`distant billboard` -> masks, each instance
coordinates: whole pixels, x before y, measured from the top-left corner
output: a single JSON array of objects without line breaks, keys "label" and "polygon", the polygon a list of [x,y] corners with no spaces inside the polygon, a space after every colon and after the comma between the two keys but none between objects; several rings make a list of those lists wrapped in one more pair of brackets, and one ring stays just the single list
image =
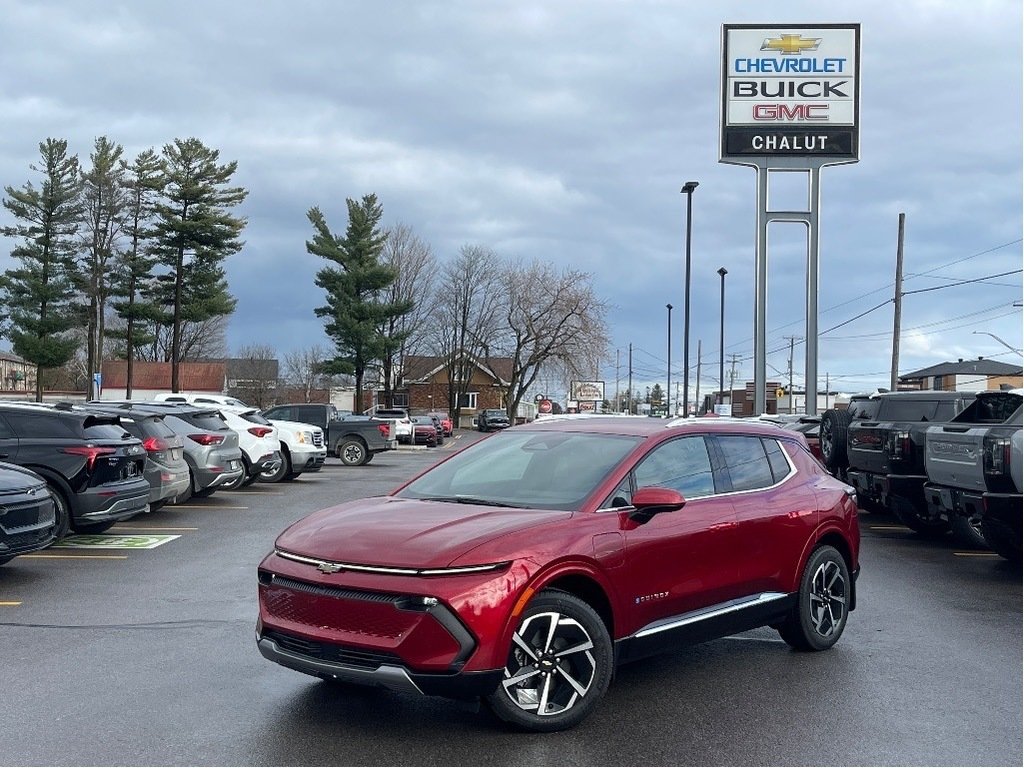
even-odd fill
[{"label": "distant billboard", "polygon": [[859,160],[860,24],[768,25],[724,24],[722,30],[722,100],[720,161],[749,162],[753,156],[822,157],[844,163]]},{"label": "distant billboard", "polygon": [[574,381],[570,383],[570,399],[580,401],[602,401],[605,399],[604,392],[604,381]]}]

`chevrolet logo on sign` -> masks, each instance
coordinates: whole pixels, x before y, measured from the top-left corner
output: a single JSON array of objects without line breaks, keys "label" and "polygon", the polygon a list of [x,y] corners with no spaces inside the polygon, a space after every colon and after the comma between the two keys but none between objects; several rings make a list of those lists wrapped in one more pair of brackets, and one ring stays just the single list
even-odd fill
[{"label": "chevrolet logo on sign", "polygon": [[821,38],[809,38],[805,39],[799,34],[781,34],[778,39],[766,38],[762,44],[761,51],[777,51],[784,55],[798,55],[806,51],[816,51],[821,41]]}]

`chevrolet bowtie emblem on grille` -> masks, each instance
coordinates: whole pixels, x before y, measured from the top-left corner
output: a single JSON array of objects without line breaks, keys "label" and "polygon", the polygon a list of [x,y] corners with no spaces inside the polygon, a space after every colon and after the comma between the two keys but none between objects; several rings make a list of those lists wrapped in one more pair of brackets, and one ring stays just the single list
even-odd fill
[{"label": "chevrolet bowtie emblem on grille", "polygon": [[323,573],[326,574],[336,573],[342,570],[341,566],[337,564],[325,562],[318,563],[317,569]]},{"label": "chevrolet bowtie emblem on grille", "polygon": [[816,51],[821,41],[821,38],[809,38],[805,39],[799,34],[781,34],[778,39],[766,38],[761,47],[761,51],[777,51],[785,55],[798,55],[806,51]]}]

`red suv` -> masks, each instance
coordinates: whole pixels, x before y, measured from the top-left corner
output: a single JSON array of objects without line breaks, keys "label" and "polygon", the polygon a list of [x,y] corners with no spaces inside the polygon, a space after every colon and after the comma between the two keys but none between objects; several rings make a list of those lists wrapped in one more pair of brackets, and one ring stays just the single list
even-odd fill
[{"label": "red suv", "polygon": [[284,531],[259,567],[258,648],[266,658],[307,674],[425,694],[485,698],[500,717],[528,730],[553,731],[576,725],[599,703],[617,665],[669,648],[770,624],[796,650],[825,650],[838,640],[855,605],[859,542],[854,489],[828,475],[808,451],[802,435],[767,425],[731,419],[669,422],[641,417],[562,417],[509,429],[460,451],[387,496],[345,503],[310,515]]}]

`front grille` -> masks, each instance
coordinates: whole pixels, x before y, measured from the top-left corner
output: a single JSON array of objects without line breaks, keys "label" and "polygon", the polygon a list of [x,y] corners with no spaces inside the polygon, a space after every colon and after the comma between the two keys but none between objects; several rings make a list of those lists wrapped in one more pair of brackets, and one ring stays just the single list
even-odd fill
[{"label": "front grille", "polygon": [[276,577],[271,583],[261,586],[262,602],[268,615],[280,620],[318,630],[327,630],[393,641],[412,629],[423,614],[417,612],[400,610],[396,604],[401,596],[383,593],[375,593],[310,584],[290,579]]},{"label": "front grille", "polygon": [[328,662],[333,662],[366,669],[375,669],[385,664],[401,664],[401,660],[397,655],[384,652],[373,652],[337,645],[312,641],[274,631],[267,631],[264,636],[276,642],[283,650],[293,654]]},{"label": "front grille", "polygon": [[30,527],[34,528],[39,525],[52,525],[55,521],[54,509],[52,500],[48,496],[39,500],[19,504],[5,505],[0,505],[0,528],[11,535],[21,529]]},{"label": "front grille", "polygon": [[313,443],[317,448],[323,447],[324,443],[323,433],[318,430],[314,430],[313,435]]},{"label": "front grille", "polygon": [[47,541],[52,538],[53,530],[51,526],[40,530],[6,536],[1,540],[6,544],[10,551],[21,551],[27,549],[34,549],[41,543]]}]

